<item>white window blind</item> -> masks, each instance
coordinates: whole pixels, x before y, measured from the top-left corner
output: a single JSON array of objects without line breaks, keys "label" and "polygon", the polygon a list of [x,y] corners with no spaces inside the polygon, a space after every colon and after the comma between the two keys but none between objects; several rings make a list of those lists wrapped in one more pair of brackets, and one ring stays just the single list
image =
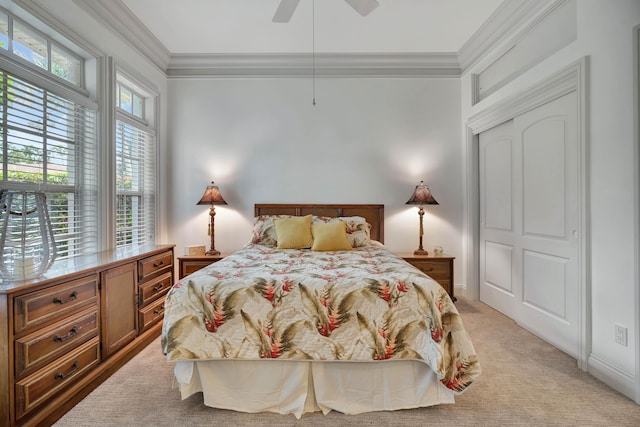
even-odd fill
[{"label": "white window blind", "polygon": [[0,69],[0,160],[2,167],[0,174],[0,188],[23,190],[36,190],[45,192],[59,259],[97,252],[97,173],[96,140],[96,111]]},{"label": "white window blind", "polygon": [[116,122],[116,247],[147,244],[155,242],[155,134],[143,124],[119,112]]}]

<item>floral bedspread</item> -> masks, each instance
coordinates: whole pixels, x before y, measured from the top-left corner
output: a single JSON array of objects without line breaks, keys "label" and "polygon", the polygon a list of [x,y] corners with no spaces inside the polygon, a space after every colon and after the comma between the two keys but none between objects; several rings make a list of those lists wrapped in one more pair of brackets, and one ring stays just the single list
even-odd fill
[{"label": "floral bedspread", "polygon": [[381,245],[372,244],[346,252],[313,252],[309,250],[282,250],[250,244],[235,254],[195,272],[176,283],[166,296],[162,343],[168,361],[227,359],[280,359],[337,361],[384,361],[402,359],[417,359],[425,362],[436,372],[442,384],[456,393],[464,390],[480,375],[480,367],[474,349],[455,306],[443,288],[430,278]]}]

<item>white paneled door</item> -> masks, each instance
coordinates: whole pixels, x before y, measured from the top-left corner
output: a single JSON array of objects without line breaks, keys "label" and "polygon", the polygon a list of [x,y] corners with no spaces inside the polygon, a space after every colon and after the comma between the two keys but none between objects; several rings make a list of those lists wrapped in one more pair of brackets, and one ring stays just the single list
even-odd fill
[{"label": "white paneled door", "polygon": [[580,246],[579,223],[579,159],[577,125],[577,100],[574,92],[539,107],[479,135],[480,211],[480,299],[513,319],[527,329],[574,357],[579,357],[579,250]]}]

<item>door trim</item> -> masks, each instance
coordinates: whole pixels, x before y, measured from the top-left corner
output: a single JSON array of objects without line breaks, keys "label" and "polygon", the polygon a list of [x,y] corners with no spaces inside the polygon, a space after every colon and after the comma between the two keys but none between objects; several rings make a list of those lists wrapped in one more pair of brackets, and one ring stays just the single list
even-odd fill
[{"label": "door trim", "polygon": [[464,246],[466,261],[463,265],[463,273],[467,280],[467,297],[477,299],[479,295],[479,223],[478,142],[480,133],[574,91],[577,96],[577,132],[579,156],[578,164],[579,208],[579,226],[580,240],[578,260],[579,267],[579,308],[578,367],[584,371],[588,371],[588,358],[591,352],[591,305],[590,260],[589,209],[587,103],[588,57],[584,57],[579,60],[523,91],[493,105],[473,115],[467,120],[466,151],[466,166],[465,170],[467,191],[464,216],[465,242]]},{"label": "door trim", "polygon": [[[634,205],[635,215],[636,219],[640,218],[640,24],[633,29],[633,84],[634,136],[634,160]],[[640,221],[637,221],[635,227],[636,227],[634,248],[635,256],[635,320],[636,330],[635,337],[636,347],[635,352],[636,356],[635,391],[635,402],[640,405],[640,326],[640,285]]]}]

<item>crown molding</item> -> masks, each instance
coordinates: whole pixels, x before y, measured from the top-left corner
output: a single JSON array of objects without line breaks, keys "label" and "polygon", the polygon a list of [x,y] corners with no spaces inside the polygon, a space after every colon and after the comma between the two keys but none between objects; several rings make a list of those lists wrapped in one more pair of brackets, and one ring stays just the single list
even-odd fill
[{"label": "crown molding", "polygon": [[[120,0],[73,0],[76,4],[108,26],[141,54],[146,57],[170,78],[189,77],[286,77],[309,76],[313,73],[313,58],[311,53],[202,54],[172,54]],[[377,53],[371,54],[349,53],[315,54],[315,76],[332,77],[459,77],[461,72],[456,53]]]},{"label": "crown molding", "polygon": [[517,34],[519,29],[529,22],[532,27],[551,11],[556,9],[568,0],[509,0],[502,3],[498,8],[480,27],[457,52],[462,75],[482,58],[483,58],[500,43],[514,34]]},{"label": "crown molding", "polygon": [[[483,58],[493,49],[528,23],[539,20],[568,0],[509,0],[502,3],[498,8],[460,49],[457,53],[379,53],[371,54],[349,53],[315,54],[315,72],[317,76],[332,77],[458,77]],[[172,54],[120,0],[72,0],[82,9],[109,27],[131,46],[169,77],[284,77],[307,76],[312,75],[312,57],[310,53],[218,54]],[[11,0],[21,7],[47,23],[60,33],[95,56],[102,54],[47,10],[45,0]]]},{"label": "crown molding", "polygon": [[171,54],[155,35],[149,31],[145,25],[119,0],[74,0],[72,1],[95,18],[104,23],[125,40],[130,45],[162,71],[165,72],[170,61]]},{"label": "crown molding", "polygon": [[[328,77],[459,77],[501,43],[527,24],[532,25],[568,0],[509,0],[502,3],[495,11],[456,53],[336,53],[316,54],[316,75]],[[140,53],[147,58],[169,77],[290,77],[311,75],[311,53],[202,54],[172,54],[120,0],[73,0],[76,4],[111,28]],[[39,0],[13,0],[18,2],[35,3]]]},{"label": "crown molding", "polygon": [[320,77],[460,77],[460,67],[455,53],[318,53],[266,53],[264,54],[173,54],[167,70],[167,75],[171,78],[198,77],[306,77],[314,75]]}]

